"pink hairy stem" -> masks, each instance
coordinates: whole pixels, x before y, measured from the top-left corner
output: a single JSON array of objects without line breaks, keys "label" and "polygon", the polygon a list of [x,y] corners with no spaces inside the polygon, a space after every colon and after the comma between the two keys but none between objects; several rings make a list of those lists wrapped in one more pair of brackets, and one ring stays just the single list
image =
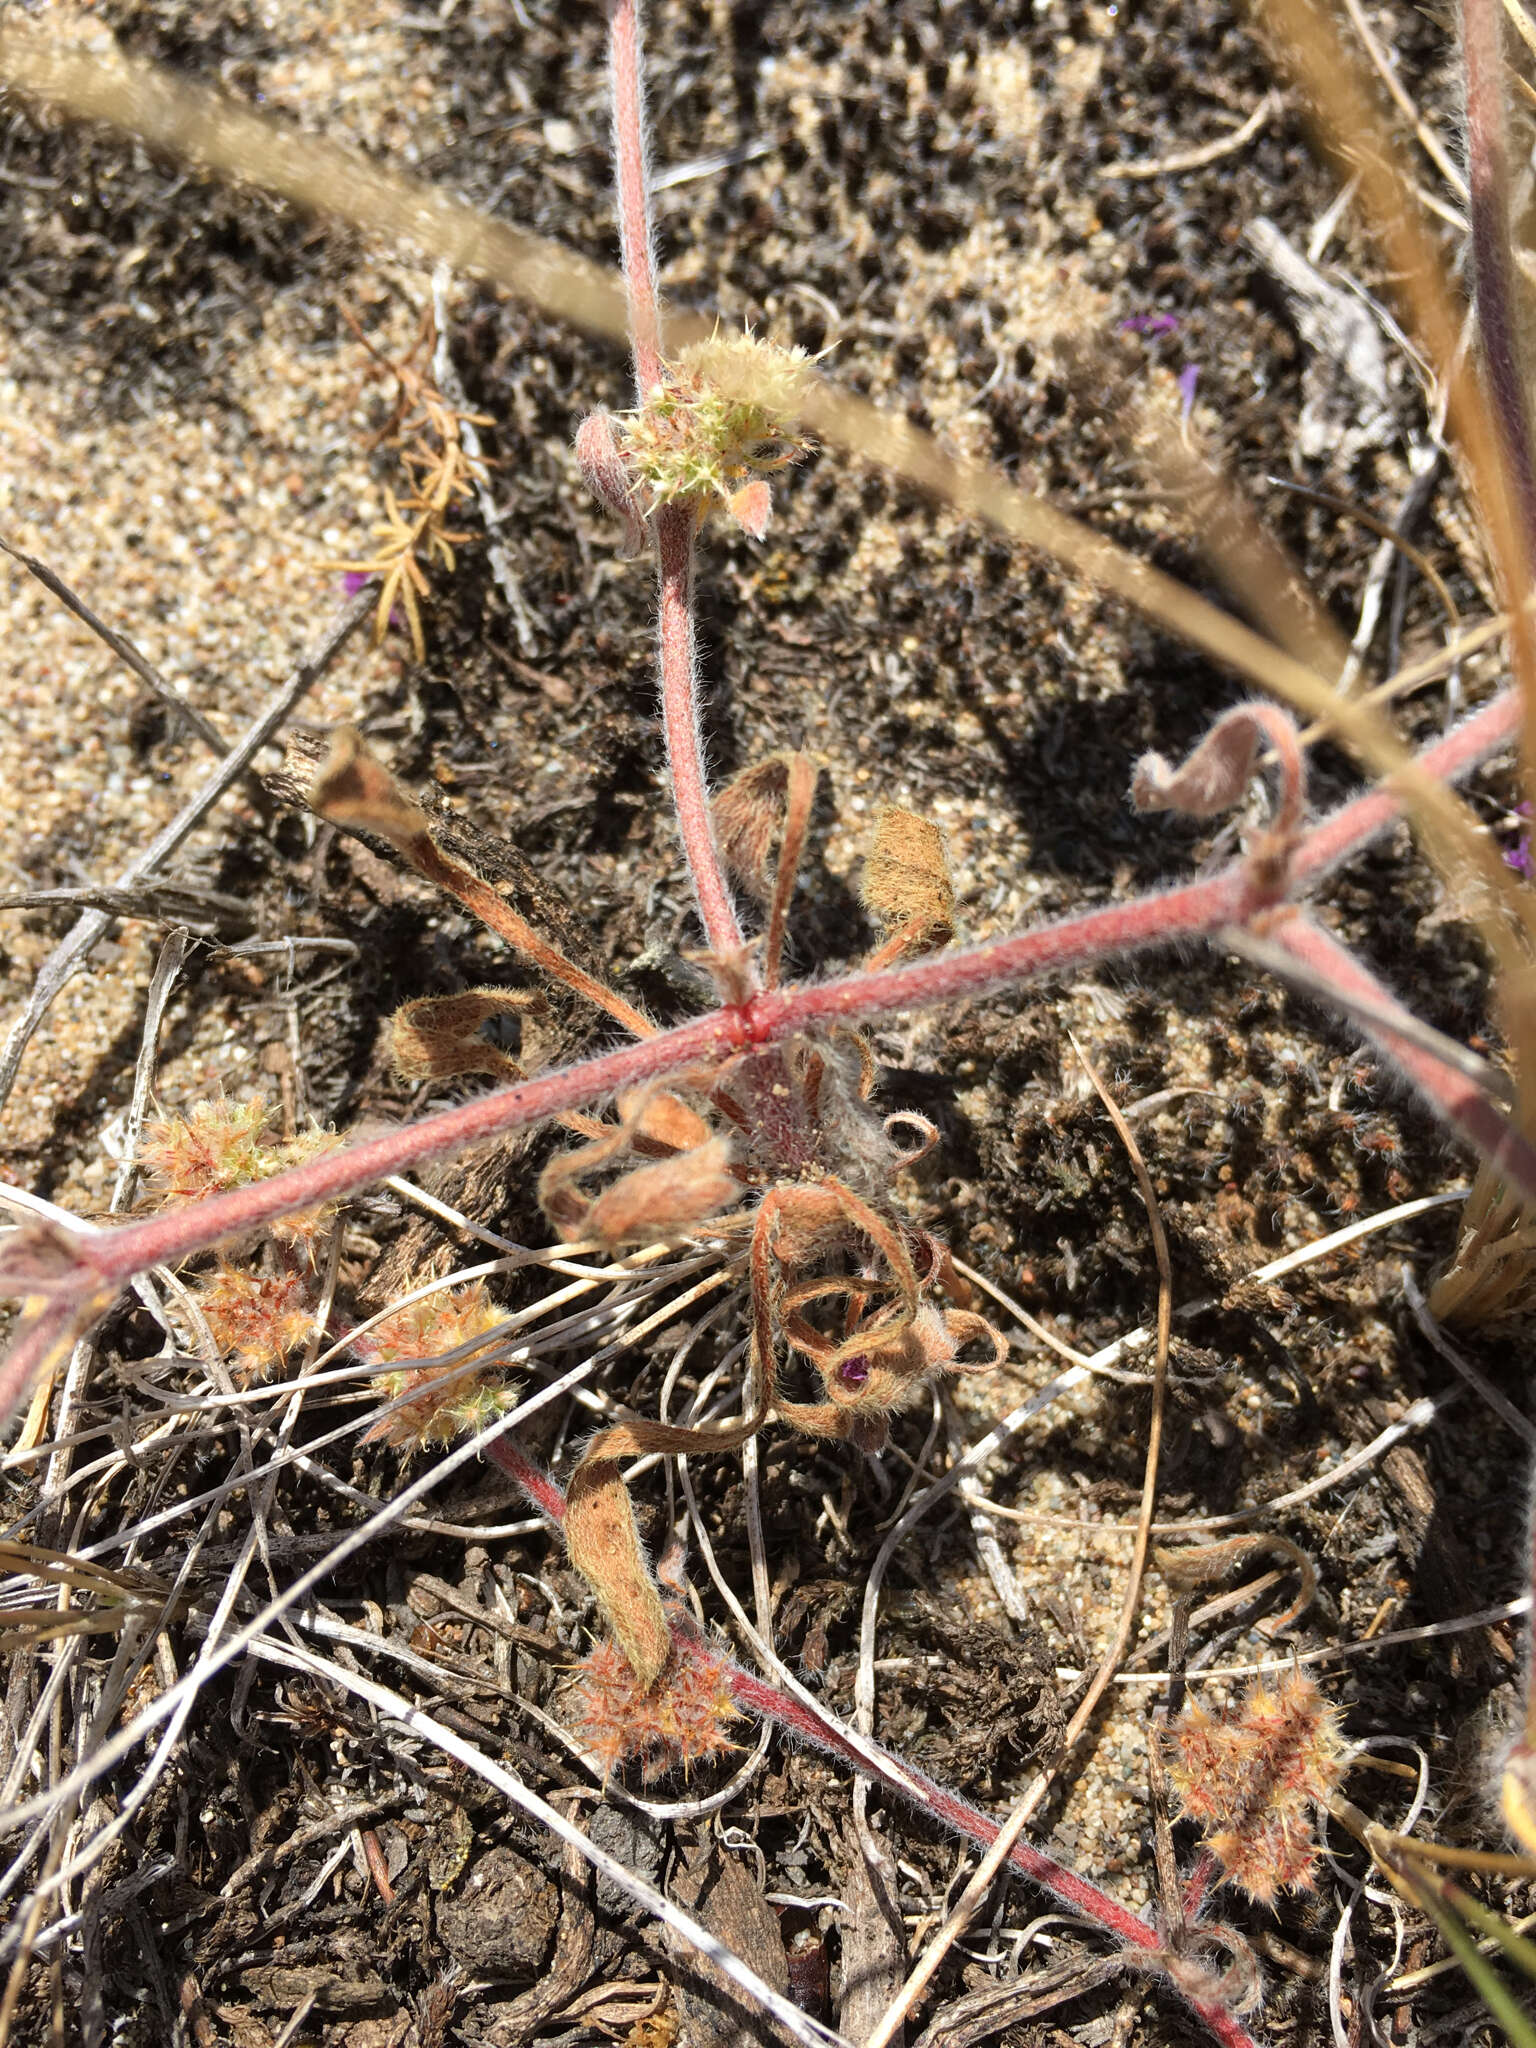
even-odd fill
[{"label": "pink hairy stem", "polygon": [[[1292,892],[1301,894],[1393,825],[1402,815],[1402,802],[1389,783],[1348,801],[1308,830],[1293,850],[1289,866]],[[1446,782],[1455,782],[1495,754],[1521,732],[1522,704],[1518,690],[1508,687],[1442,737],[1424,747],[1414,758],[1424,772]]]},{"label": "pink hairy stem", "polygon": [[669,782],[686,857],[711,951],[722,957],[740,954],[744,939],[716,845],[705,767],[698,701],[695,632],[692,593],[694,566],[694,512],[688,504],[661,506],[654,516],[659,575],[659,660],[662,709]]},{"label": "pink hairy stem", "polygon": [[[1418,1043],[1366,1018],[1360,1026],[1410,1080],[1439,1118],[1528,1200],[1536,1203],[1536,1151],[1473,1081]],[[1306,913],[1298,911],[1278,916],[1264,930],[1265,938],[1344,996],[1399,1014],[1409,1026],[1415,1021],[1396,996],[1342,944]]]},{"label": "pink hairy stem", "polygon": [[609,0],[609,56],[613,143],[623,275],[625,281],[638,401],[641,406],[661,379],[661,330],[649,193],[639,0]]},{"label": "pink hairy stem", "polygon": [[[1268,900],[1244,862],[1194,884],[1088,913],[980,946],[822,984],[772,990],[571,1068],[544,1074],[295,1167],[280,1175],[111,1230],[24,1229],[0,1250],[0,1285],[13,1295],[94,1296],[157,1264],[170,1264],[315,1204],[345,1198],[384,1178],[490,1138],[602,1100],[636,1084],[711,1064],[827,1026],[901,1014],[954,999],[973,998],[1144,947],[1218,935],[1223,926],[1245,924]],[[1315,881],[1384,830],[1401,811],[1400,801],[1389,789],[1357,797],[1299,839],[1289,869],[1292,884]],[[1448,780],[1466,772],[1504,743],[1518,723],[1518,699],[1510,690],[1418,756],[1421,766]],[[1504,1158],[1511,1131],[1461,1077],[1452,1125],[1486,1156]],[[7,1371],[0,1380],[9,1406],[22,1396],[26,1376]],[[41,1339],[33,1315],[21,1340],[31,1360]],[[1432,1107],[1446,1114],[1440,1089],[1425,1088]],[[1362,971],[1338,948],[1351,977]]]},{"label": "pink hairy stem", "polygon": [[[857,1747],[809,1702],[802,1700],[729,1660],[724,1667],[733,1698],[747,1712],[768,1720],[861,1773],[874,1767],[884,1784],[959,1834],[986,1848],[998,1835],[999,1825],[992,1817],[868,1738]],[[1116,1899],[1042,1851],[1022,1841],[1014,1844],[1008,1860],[1024,1877],[1128,1947],[1138,1949],[1155,1967],[1162,1947],[1158,1931]],[[556,1523],[564,1518],[564,1499],[558,1484],[522,1452],[512,1437],[502,1436],[485,1445],[485,1455],[514,1478],[534,1503]],[[1173,1986],[1226,2048],[1257,2048],[1250,2034],[1226,2007],[1193,1994],[1182,1981]],[[690,1624],[673,1627],[674,1647],[681,1658],[695,1657],[705,1645]]]},{"label": "pink hairy stem", "polygon": [[[658,660],[669,782],[684,850],[710,949],[722,957],[739,953],[744,939],[715,844],[699,718],[693,588],[696,517],[691,503],[661,505],[652,517],[658,563],[659,591]],[[627,292],[638,406],[643,407],[663,377],[662,341],[648,185],[647,140],[639,0],[608,0],[610,75],[613,111],[613,144],[623,273]]]},{"label": "pink hairy stem", "polygon": [[[293,1211],[351,1195],[387,1176],[492,1137],[610,1097],[621,1090],[783,1041],[820,1026],[901,1012],[958,997],[983,995],[1033,978],[1166,941],[1210,935],[1259,908],[1245,865],[1240,863],[1205,881],[1094,912],[974,949],[821,985],[770,991],[576,1066],[538,1076],[248,1185],[165,1211],[120,1229],[71,1233],[26,1231],[0,1252],[0,1283],[27,1294],[77,1286],[79,1280],[122,1283],[154,1264],[170,1264],[208,1246],[259,1228]],[[19,1262],[46,1240],[53,1272]]]}]

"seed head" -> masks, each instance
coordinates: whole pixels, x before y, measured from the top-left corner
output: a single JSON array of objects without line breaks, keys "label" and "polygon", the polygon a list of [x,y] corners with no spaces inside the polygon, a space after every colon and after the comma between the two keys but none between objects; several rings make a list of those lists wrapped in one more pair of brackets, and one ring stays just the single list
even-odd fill
[{"label": "seed head", "polygon": [[1238,1709],[1216,1717],[1196,1703],[1168,1731],[1174,1747],[1168,1774],[1180,1797],[1182,1815],[1201,1823],[1209,1849],[1221,1865],[1225,1877],[1261,1903],[1270,1903],[1281,1889],[1311,1890],[1317,1861],[1312,1829],[1313,1809],[1326,1801],[1343,1772],[1342,1745],[1335,1714],[1311,1680],[1296,1670],[1274,1687],[1254,1684]]},{"label": "seed head", "polygon": [[221,1352],[235,1356],[238,1379],[243,1385],[265,1376],[304,1341],[314,1324],[314,1305],[308,1283],[295,1271],[263,1276],[242,1272],[221,1261],[211,1274],[200,1277],[194,1285],[198,1305]]},{"label": "seed head", "polygon": [[241,1104],[221,1099],[196,1102],[187,1113],[147,1123],[143,1130],[139,1155],[151,1192],[166,1202],[195,1200],[264,1178],[275,1169],[271,1150],[263,1143],[269,1112],[265,1100],[257,1096]]},{"label": "seed head", "polygon": [[740,1716],[730,1689],[725,1659],[700,1642],[679,1643],[661,1677],[649,1688],[642,1684],[622,1650],[605,1639],[582,1662],[567,1702],[569,1724],[587,1745],[606,1779],[621,1762],[640,1759],[647,1782],[680,1764],[686,1772],[698,1761],[736,1747],[724,1733],[724,1724]]},{"label": "seed head", "polygon": [[[418,1363],[378,1375],[378,1389],[389,1402],[409,1393],[412,1398],[380,1419],[362,1438],[363,1442],[383,1441],[409,1454],[427,1443],[445,1443],[484,1427],[516,1399],[517,1388],[500,1378],[495,1368],[450,1359],[443,1364]],[[398,1310],[367,1335],[367,1347],[382,1361],[393,1359],[427,1361],[440,1359],[496,1328],[502,1314],[488,1299],[482,1282],[433,1295]]]}]

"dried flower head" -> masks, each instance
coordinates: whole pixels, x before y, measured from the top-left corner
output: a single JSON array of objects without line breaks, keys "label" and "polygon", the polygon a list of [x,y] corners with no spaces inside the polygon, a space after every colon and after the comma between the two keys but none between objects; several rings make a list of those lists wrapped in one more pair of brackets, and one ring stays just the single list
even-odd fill
[{"label": "dried flower head", "polygon": [[369,1332],[365,1341],[370,1354],[385,1362],[394,1359],[416,1361],[396,1371],[380,1373],[376,1384],[390,1402],[406,1394],[413,1397],[380,1418],[362,1438],[363,1442],[383,1441],[409,1454],[427,1443],[445,1443],[484,1427],[516,1400],[517,1388],[503,1379],[496,1367],[457,1360],[451,1354],[487,1335],[502,1320],[501,1311],[488,1299],[482,1282],[447,1290],[402,1307]]},{"label": "dried flower head", "polygon": [[242,1272],[221,1261],[212,1272],[197,1279],[194,1289],[198,1306],[220,1351],[236,1360],[236,1378],[243,1384],[266,1375],[303,1343],[314,1325],[315,1312],[310,1288],[297,1271],[264,1276]]},{"label": "dried flower head", "polygon": [[221,1098],[196,1102],[188,1112],[145,1124],[139,1154],[150,1192],[165,1202],[193,1200],[261,1179],[275,1170],[270,1149],[263,1142],[269,1118],[268,1104],[259,1096],[238,1104]]},{"label": "dried flower head", "polygon": [[1174,1748],[1168,1774],[1180,1797],[1182,1814],[1203,1826],[1206,1846],[1222,1867],[1224,1877],[1261,1903],[1270,1903],[1281,1889],[1311,1890],[1318,1857],[1313,1837],[1313,1809],[1327,1800],[1343,1772],[1343,1748],[1335,1713],[1310,1679],[1297,1670],[1275,1686],[1253,1685],[1238,1708],[1218,1716],[1193,1703],[1168,1732]]},{"label": "dried flower head", "polygon": [[694,1640],[676,1648],[660,1679],[650,1686],[643,1684],[622,1650],[612,1642],[602,1641],[577,1667],[579,1676],[567,1700],[569,1724],[588,1746],[605,1779],[624,1761],[641,1760],[647,1782],[680,1764],[686,1772],[696,1762],[736,1747],[725,1734],[725,1724],[741,1716],[732,1696],[725,1658]]},{"label": "dried flower head", "polygon": [[[196,1102],[189,1111],[146,1124],[139,1154],[150,1194],[165,1204],[192,1200],[259,1181],[334,1149],[343,1141],[335,1134],[313,1127],[286,1141],[269,1141],[271,1106],[259,1094],[240,1104],[221,1098]],[[271,1226],[274,1236],[291,1246],[309,1249],[322,1226],[334,1214],[335,1204],[325,1204],[280,1218]]]},{"label": "dried flower head", "polygon": [[904,808],[886,805],[878,818],[873,844],[866,860],[861,891],[866,906],[884,929],[885,943],[871,956],[870,965],[884,965],[947,945],[955,931],[955,896],[942,835],[932,822]]},{"label": "dried flower head", "polygon": [[648,514],[665,504],[690,503],[701,520],[712,503],[722,506],[737,525],[757,539],[767,531],[772,495],[765,479],[797,460],[811,445],[793,426],[797,398],[807,372],[807,359],[801,349],[783,349],[742,333],[684,347],[639,409],[596,426],[585,422],[579,454],[598,494],[631,522],[636,506]]}]

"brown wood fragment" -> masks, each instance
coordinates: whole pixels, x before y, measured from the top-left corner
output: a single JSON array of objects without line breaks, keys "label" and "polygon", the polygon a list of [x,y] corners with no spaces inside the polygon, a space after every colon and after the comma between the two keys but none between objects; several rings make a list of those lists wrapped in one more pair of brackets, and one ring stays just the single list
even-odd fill
[{"label": "brown wood fragment", "polygon": [[[668,1886],[670,1896],[747,1964],[772,1989],[788,1995],[789,1970],[778,1920],[746,1863],[709,1838],[687,1849]],[[678,2048],[751,2048],[751,2044],[780,2043],[785,2037],[777,2022],[750,2007],[739,1988],[680,1939],[667,1934],[663,1944],[670,1958],[679,2021]]]},{"label": "brown wood fragment", "polygon": [[[847,1862],[841,1892],[849,1911],[839,1917],[842,1960],[838,2029],[848,2040],[858,2042],[867,2038],[900,1988],[905,1977],[905,1957],[899,1908],[883,1894],[884,1888],[870,1871],[856,1831],[850,1823],[843,1834]],[[906,2030],[900,2027],[892,2037],[892,2048],[902,2048]]]}]

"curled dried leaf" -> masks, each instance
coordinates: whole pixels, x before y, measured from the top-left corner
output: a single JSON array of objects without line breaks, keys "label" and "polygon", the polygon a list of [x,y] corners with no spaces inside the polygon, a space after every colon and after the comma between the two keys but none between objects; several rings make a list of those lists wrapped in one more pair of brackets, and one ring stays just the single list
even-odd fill
[{"label": "curled dried leaf", "polygon": [[368,751],[356,729],[348,727],[336,732],[329,755],[315,777],[310,800],[316,812],[334,824],[374,834],[417,864],[422,845],[431,846],[430,827],[425,813],[403,792],[383,765]]},{"label": "curled dried leaf", "polygon": [[776,855],[782,833],[792,754],[775,753],[741,771],[712,800],[718,851],[734,878],[765,906],[773,894]]},{"label": "curled dried leaf", "polygon": [[874,842],[866,861],[862,883],[862,901],[886,933],[886,941],[871,958],[870,966],[891,964],[894,960],[932,950],[947,944],[955,933],[955,897],[942,835],[933,823],[900,807],[886,806],[877,821]]},{"label": "curled dried leaf", "polygon": [[604,1619],[643,1691],[656,1684],[671,1656],[671,1637],[658,1589],[642,1547],[632,1507],[616,1457],[593,1456],[591,1450],[574,1471],[567,1494],[564,1530],[570,1560],[591,1585]]},{"label": "curled dried leaf", "polygon": [[1274,822],[1276,830],[1287,832],[1298,826],[1306,799],[1306,770],[1294,720],[1279,706],[1254,703],[1237,706],[1220,718],[1200,744],[1177,769],[1155,752],[1146,754],[1137,762],[1132,781],[1132,802],[1139,811],[1172,810],[1198,818],[1214,817],[1234,807],[1241,799],[1252,776],[1261,746],[1267,743],[1273,748],[1279,768],[1280,790]]},{"label": "curled dried leaf", "polygon": [[400,1006],[390,1018],[390,1054],[396,1070],[406,1080],[450,1079],[484,1074],[508,1082],[524,1078],[525,1069],[514,1057],[479,1036],[482,1026],[495,1017],[541,1012],[547,1007],[538,992],[491,988],[479,988],[448,996],[415,998]]},{"label": "curled dried leaf", "polygon": [[743,1192],[742,1184],[729,1172],[730,1140],[717,1135],[694,1149],[629,1171],[600,1195],[584,1218],[583,1232],[613,1246],[626,1242],[650,1242],[694,1230],[736,1204]]},{"label": "curled dried leaf", "polygon": [[642,1090],[630,1090],[619,1096],[617,1105],[636,1150],[647,1151],[654,1149],[669,1153],[689,1151],[705,1144],[712,1135],[710,1126],[703,1116],[673,1092],[650,1087]]}]

